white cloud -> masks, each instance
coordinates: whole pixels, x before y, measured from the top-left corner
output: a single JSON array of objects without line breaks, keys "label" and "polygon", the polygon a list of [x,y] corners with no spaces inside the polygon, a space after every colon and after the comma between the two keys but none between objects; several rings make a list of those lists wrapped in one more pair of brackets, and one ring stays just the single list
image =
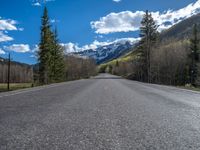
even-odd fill
[{"label": "white cloud", "polygon": [[100,20],[98,21],[91,22],[91,24],[92,28],[96,30],[96,33],[105,34],[116,32],[125,32],[134,31],[138,30],[138,29],[140,25],[141,19],[144,13],[142,11],[138,11],[134,13],[133,13],[130,11],[123,11],[125,12],[115,13],[111,13],[104,17],[100,18]]},{"label": "white cloud", "polygon": [[69,42],[71,43],[61,43],[60,45],[64,47],[66,53],[69,53],[81,51],[81,49],[78,45],[78,44],[73,43]]},{"label": "white cloud", "polygon": [[[118,32],[125,32],[136,31],[140,28],[140,23],[145,12],[143,11],[138,11],[134,12],[128,11],[122,11],[124,12],[115,13],[111,13],[104,17],[101,17],[99,21],[95,21],[91,22],[91,27],[96,30],[96,33],[101,34],[106,34]],[[166,29],[186,18],[191,17],[191,16],[199,13],[200,11],[200,0],[198,0],[194,3],[192,3],[185,7],[181,9],[177,10],[169,10],[162,13],[158,12],[151,12],[153,17],[158,25],[159,25],[159,31]],[[166,22],[170,23],[171,24],[166,24]]]},{"label": "white cloud", "polygon": [[57,21],[55,19],[51,19],[50,21],[51,23],[55,23]]},{"label": "white cloud", "polygon": [[36,2],[31,5],[35,6],[40,6],[42,5],[38,2]]},{"label": "white cloud", "polygon": [[19,31],[24,31],[24,28],[18,28]]},{"label": "white cloud", "polygon": [[21,28],[18,28],[16,27],[17,21],[10,19],[2,19],[0,16],[0,42],[5,42],[14,40],[13,38],[7,35],[8,31],[14,31],[12,30],[17,31],[22,31],[25,29]]},{"label": "white cloud", "polygon": [[14,20],[8,19],[0,19],[0,30],[17,30],[16,24],[18,23]]},{"label": "white cloud", "polygon": [[31,52],[35,53],[39,51],[39,46],[38,45],[34,45],[33,50],[32,48]]},{"label": "white cloud", "polygon": [[2,55],[6,54],[5,51],[0,48],[0,54]]},{"label": "white cloud", "polygon": [[13,38],[5,34],[1,31],[0,32],[0,42],[5,42],[15,40]]},{"label": "white cloud", "polygon": [[124,43],[128,41],[132,43],[135,43],[139,41],[141,39],[139,38],[120,38],[122,39],[117,39],[113,41],[100,42],[96,40],[92,43],[87,45],[85,45],[81,47],[78,44],[74,43],[65,43],[67,44],[62,43],[61,46],[63,46],[65,50],[65,53],[69,53],[78,52],[91,49],[95,50],[96,49],[99,47],[100,47],[116,43]]},{"label": "white cloud", "polygon": [[56,0],[33,0],[32,3],[33,6],[37,6],[38,7],[42,6],[43,3],[52,2]]},{"label": "white cloud", "polygon": [[117,3],[122,1],[120,0],[113,0],[113,2],[117,2]]},{"label": "white cloud", "polygon": [[24,53],[32,51],[30,50],[30,46],[27,44],[14,44],[10,46],[4,46],[5,51],[6,50],[13,51],[19,53]]},{"label": "white cloud", "polygon": [[91,49],[95,50],[96,49],[101,46],[103,46],[111,44],[111,42],[100,42],[96,40],[92,43],[87,45],[85,45],[80,47],[77,43],[73,43],[69,42],[71,43],[65,43],[67,44],[62,43],[61,46],[63,46],[65,50],[65,53],[71,53],[78,52]]},{"label": "white cloud", "polygon": [[54,19],[50,19],[50,22],[53,23],[59,23],[60,21],[61,20]]},{"label": "white cloud", "polygon": [[118,42],[123,43],[124,43],[128,41],[132,43],[132,44],[135,43],[139,42],[141,39],[140,37],[136,38],[125,38],[117,39],[113,42],[116,43],[120,43]]},{"label": "white cloud", "polygon": [[37,58],[37,56],[33,54],[29,56],[32,58],[38,59]]}]

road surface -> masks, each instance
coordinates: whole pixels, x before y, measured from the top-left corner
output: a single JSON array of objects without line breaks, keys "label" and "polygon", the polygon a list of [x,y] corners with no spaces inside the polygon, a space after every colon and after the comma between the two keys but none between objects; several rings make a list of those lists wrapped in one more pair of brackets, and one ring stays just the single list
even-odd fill
[{"label": "road surface", "polygon": [[94,78],[64,83],[7,93],[0,93],[0,150],[8,150],[39,149],[54,150],[122,150],[196,150],[200,149],[200,93],[171,87],[156,85],[151,85],[123,79],[122,78],[106,74],[102,74]]}]

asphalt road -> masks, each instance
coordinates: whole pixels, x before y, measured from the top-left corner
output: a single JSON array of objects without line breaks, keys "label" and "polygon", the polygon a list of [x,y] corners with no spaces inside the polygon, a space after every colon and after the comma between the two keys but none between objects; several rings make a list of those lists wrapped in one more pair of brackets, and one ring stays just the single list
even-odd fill
[{"label": "asphalt road", "polygon": [[151,85],[122,79],[118,77],[105,74],[102,74],[92,79],[82,80],[36,88],[0,94],[0,149],[17,150],[29,149],[64,150],[191,150],[196,150],[200,149],[200,93],[171,87],[156,85]]}]

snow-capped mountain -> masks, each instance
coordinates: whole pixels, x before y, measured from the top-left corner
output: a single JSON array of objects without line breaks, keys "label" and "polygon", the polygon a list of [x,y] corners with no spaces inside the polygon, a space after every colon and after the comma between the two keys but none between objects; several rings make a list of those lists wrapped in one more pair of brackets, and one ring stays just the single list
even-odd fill
[{"label": "snow-capped mountain", "polygon": [[102,46],[95,49],[90,49],[74,53],[75,54],[77,54],[81,56],[84,56],[92,58],[96,60],[97,64],[100,64],[114,59],[119,57],[128,52],[132,50],[132,49],[138,41],[138,40],[133,41],[127,40],[119,40],[107,45]]}]

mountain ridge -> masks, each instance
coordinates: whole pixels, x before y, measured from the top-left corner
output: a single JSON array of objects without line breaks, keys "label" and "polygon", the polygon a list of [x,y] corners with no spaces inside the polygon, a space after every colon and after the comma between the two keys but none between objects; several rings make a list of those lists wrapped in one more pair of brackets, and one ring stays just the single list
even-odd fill
[{"label": "mountain ridge", "polygon": [[84,57],[94,58],[92,59],[96,60],[97,65],[98,64],[106,63],[107,62],[120,57],[121,56],[122,56],[128,52],[132,51],[132,49],[139,40],[132,41],[128,40],[120,40],[122,41],[117,41],[110,44],[101,46],[95,49],[90,49],[73,53]]}]

